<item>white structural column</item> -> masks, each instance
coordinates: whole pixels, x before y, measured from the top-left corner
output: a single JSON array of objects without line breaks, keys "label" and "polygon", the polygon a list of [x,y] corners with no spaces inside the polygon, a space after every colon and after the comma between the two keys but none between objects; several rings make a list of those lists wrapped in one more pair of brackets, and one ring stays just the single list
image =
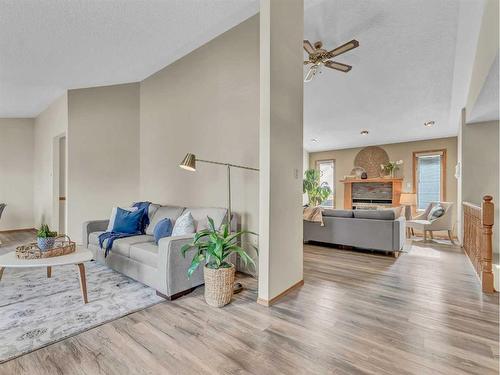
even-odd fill
[{"label": "white structural column", "polygon": [[260,158],[259,248],[259,304],[270,305],[285,292],[303,283],[303,253],[302,196],[303,130],[303,49],[302,51],[304,10],[303,0],[261,0],[260,19]]}]

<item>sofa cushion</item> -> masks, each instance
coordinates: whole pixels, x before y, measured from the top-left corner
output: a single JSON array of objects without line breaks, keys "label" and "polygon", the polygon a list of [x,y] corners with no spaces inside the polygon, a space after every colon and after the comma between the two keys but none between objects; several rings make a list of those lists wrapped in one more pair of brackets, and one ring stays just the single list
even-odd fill
[{"label": "sofa cushion", "polygon": [[330,217],[335,217],[352,218],[354,217],[353,210],[330,209],[324,209],[322,213],[324,217],[325,216]]},{"label": "sofa cushion", "polygon": [[[132,244],[145,243],[145,242],[154,243],[154,237],[147,235],[137,235],[139,236],[134,236],[118,239],[113,242],[112,252],[119,254],[123,256],[130,257],[130,247]],[[99,247],[99,243],[98,236],[105,232],[101,231],[90,233],[89,238],[89,243],[98,247]],[[106,240],[104,244],[105,246]]]},{"label": "sofa cushion", "polygon": [[209,207],[189,207],[185,209],[190,212],[194,220],[196,232],[208,228],[208,223],[207,216],[211,217],[214,221],[215,228],[219,228],[225,219],[227,210],[225,208]]},{"label": "sofa cushion", "polygon": [[395,220],[396,216],[396,214],[394,210],[390,209],[384,209],[382,210],[353,210],[354,216],[355,218],[364,219],[389,220]]},{"label": "sofa cushion", "polygon": [[175,220],[181,215],[184,210],[184,207],[170,206],[162,206],[157,209],[152,218],[150,218],[150,225],[147,227],[146,232],[147,235],[153,235],[154,228],[159,221],[163,219],[168,218],[172,221],[172,224],[174,224]]},{"label": "sofa cushion", "polygon": [[136,244],[130,246],[130,258],[142,264],[148,265],[156,268],[158,265],[158,255],[159,251],[158,246],[154,243],[149,242]]}]

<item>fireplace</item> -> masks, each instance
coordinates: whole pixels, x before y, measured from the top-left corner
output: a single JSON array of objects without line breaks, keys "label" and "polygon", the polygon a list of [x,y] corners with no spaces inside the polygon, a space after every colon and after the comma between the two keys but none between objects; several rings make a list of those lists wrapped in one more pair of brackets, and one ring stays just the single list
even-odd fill
[{"label": "fireplace", "polygon": [[355,179],[343,180],[344,186],[344,209],[370,209],[385,208],[399,206],[399,202],[401,191],[402,179],[396,179],[377,178],[373,179]]}]

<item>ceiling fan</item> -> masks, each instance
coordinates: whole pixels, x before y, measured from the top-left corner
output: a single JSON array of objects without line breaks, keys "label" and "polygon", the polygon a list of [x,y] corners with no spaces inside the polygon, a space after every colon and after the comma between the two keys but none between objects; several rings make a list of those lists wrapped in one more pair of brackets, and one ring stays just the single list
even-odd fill
[{"label": "ceiling fan", "polygon": [[318,41],[312,45],[308,40],[304,40],[303,45],[304,49],[309,55],[308,61],[304,61],[304,65],[312,64],[305,77],[304,82],[308,82],[312,80],[316,74],[323,65],[329,68],[341,71],[347,73],[352,69],[352,66],[330,60],[359,46],[359,42],[354,39],[330,51],[324,50],[322,41]]}]

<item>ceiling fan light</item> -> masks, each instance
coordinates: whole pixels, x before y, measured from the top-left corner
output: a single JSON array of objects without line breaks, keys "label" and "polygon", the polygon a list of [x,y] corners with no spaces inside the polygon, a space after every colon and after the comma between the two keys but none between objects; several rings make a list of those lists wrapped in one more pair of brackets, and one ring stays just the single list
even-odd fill
[{"label": "ceiling fan light", "polygon": [[306,75],[304,79],[304,82],[309,82],[313,79],[317,72],[318,68],[318,66],[317,65],[313,65],[309,70]]},{"label": "ceiling fan light", "polygon": [[431,121],[433,120],[429,121],[428,121],[424,123],[424,126],[427,127],[432,127],[435,123],[435,121]]}]

